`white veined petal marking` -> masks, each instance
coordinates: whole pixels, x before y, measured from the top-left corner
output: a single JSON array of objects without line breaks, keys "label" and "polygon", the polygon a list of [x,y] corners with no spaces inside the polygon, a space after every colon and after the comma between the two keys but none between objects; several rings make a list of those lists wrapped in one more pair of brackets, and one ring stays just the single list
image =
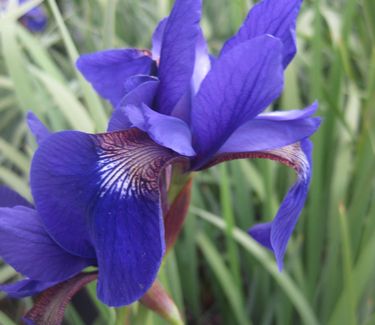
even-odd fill
[{"label": "white veined petal marking", "polygon": [[106,195],[118,195],[120,199],[123,198],[146,196],[149,198],[157,198],[159,191],[159,176],[164,167],[179,155],[178,154],[153,142],[146,134],[136,129],[132,129],[127,131],[114,132],[101,134],[94,136],[98,159],[96,172],[99,176],[98,185],[98,196],[103,197]]},{"label": "white veined petal marking", "polygon": [[307,179],[310,171],[309,163],[306,156],[303,151],[299,142],[298,143],[267,151],[263,151],[275,156],[274,160],[278,160],[282,163],[294,169],[301,180]]},{"label": "white veined petal marking", "polygon": [[279,148],[275,149],[256,152],[223,153],[218,156],[209,164],[203,167],[205,169],[225,161],[237,159],[267,159],[276,161],[293,169],[294,169],[297,174],[298,178],[302,181],[308,181],[310,170],[310,166],[306,156],[301,147],[300,141],[293,144]]}]

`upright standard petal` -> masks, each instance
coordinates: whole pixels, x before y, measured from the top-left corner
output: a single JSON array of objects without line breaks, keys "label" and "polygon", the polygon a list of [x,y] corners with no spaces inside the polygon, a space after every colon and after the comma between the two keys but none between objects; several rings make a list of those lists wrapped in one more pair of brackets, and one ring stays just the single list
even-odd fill
[{"label": "upright standard petal", "polygon": [[293,58],[296,52],[296,44],[295,35],[296,19],[298,15],[302,1],[303,0],[263,0],[256,4],[249,13],[243,24],[235,36],[228,40],[225,44],[221,52],[222,55],[241,43],[261,35],[268,34],[281,39],[283,46],[283,64],[285,68]]},{"label": "upright standard petal", "polygon": [[151,109],[147,105],[143,104],[139,106],[131,105],[122,108],[121,111],[124,117],[128,120],[131,125],[147,133],[155,142],[164,147],[171,149],[180,154],[186,156],[194,156],[195,152],[192,146],[190,129],[186,123],[182,120],[174,117],[161,114]]},{"label": "upright standard petal", "polygon": [[217,153],[244,152],[270,150],[286,146],[297,142],[312,135],[318,128],[320,124],[320,118],[310,116],[317,110],[317,103],[314,103],[313,105],[303,110],[299,110],[282,112],[274,112],[260,115],[239,127],[229,138],[219,150]]},{"label": "upright standard petal", "polygon": [[31,207],[32,205],[24,198],[16,192],[12,190],[5,186],[0,185],[0,208],[4,207],[8,207],[10,208],[16,206],[22,206]]},{"label": "upright standard petal", "polygon": [[109,50],[88,54],[81,55],[77,61],[76,66],[83,75],[92,85],[99,94],[104,98],[109,100],[115,108],[125,94],[124,85],[126,80],[132,76],[141,74],[146,75],[150,74],[153,66],[153,61],[149,55],[144,51],[136,49],[117,49],[113,50]]},{"label": "upright standard petal", "polygon": [[[190,89],[188,88],[186,92],[177,101],[171,112],[168,114],[180,118],[190,125],[190,117],[191,97],[197,93],[201,83],[207,74],[211,67],[211,61],[209,56],[207,44],[202,31],[200,27],[196,38],[195,51],[194,66],[191,79]],[[169,19],[167,17],[160,21],[154,32],[152,40],[152,56],[155,61],[159,62],[165,28]]]},{"label": "upright standard petal", "polygon": [[160,62],[158,74],[160,81],[159,89],[157,99],[157,105],[158,111],[164,114],[169,115],[183,95],[189,92],[194,68],[195,54],[195,48],[200,31],[199,23],[201,15],[201,0],[176,0],[175,4],[165,26],[160,57]]},{"label": "upright standard petal", "polygon": [[218,59],[204,80],[193,104],[192,115],[193,143],[198,154],[198,158],[195,163],[198,167],[204,165],[226,141],[236,129],[259,114],[280,95],[283,85],[283,74],[281,62],[281,55],[282,45],[279,40],[270,36],[262,36],[249,41],[245,42],[236,47]]},{"label": "upright standard petal", "polygon": [[211,60],[209,56],[207,44],[202,32],[200,30],[197,40],[195,51],[195,57],[194,68],[189,91],[184,94],[179,100],[171,113],[171,115],[178,118],[184,120],[189,126],[191,123],[191,107],[192,99],[198,91],[202,82],[211,68]]},{"label": "upright standard petal", "polygon": [[[117,306],[129,304],[140,298],[153,283],[161,263],[165,248],[159,186],[159,175],[164,168],[180,156],[176,153],[154,143],[147,134],[136,129],[130,129],[126,131],[92,135],[71,131],[54,134],[42,144],[34,159],[32,172],[39,171],[32,178],[32,186],[36,204],[45,221],[48,215],[47,230],[58,238],[63,247],[69,245],[71,249],[80,250],[86,244],[78,239],[87,236],[94,246],[99,268],[98,295],[103,302],[112,306]],[[58,152],[58,157],[66,157],[59,160],[49,158]],[[64,220],[65,228],[60,227],[61,220]],[[86,227],[87,232],[82,231],[82,227]]]},{"label": "upright standard petal", "polygon": [[211,68],[211,61],[209,55],[207,44],[201,29],[197,39],[195,51],[195,61],[193,74],[192,81],[193,95],[195,95],[198,91],[202,82]]},{"label": "upright standard petal", "polygon": [[43,225],[36,211],[30,208],[18,206],[13,208],[0,208],[0,256],[9,264],[22,274],[34,280],[49,282],[56,281],[62,281],[77,273],[87,266],[93,263],[92,261],[72,255],[65,251],[52,240],[45,230]]},{"label": "upright standard petal", "polygon": [[152,39],[152,59],[158,62],[160,60],[160,56],[165,27],[167,23],[168,20],[168,16],[160,21],[153,34]]},{"label": "upright standard petal", "polygon": [[28,112],[27,117],[27,123],[30,130],[34,136],[38,144],[39,144],[51,134],[51,133],[48,129],[33,112]]}]

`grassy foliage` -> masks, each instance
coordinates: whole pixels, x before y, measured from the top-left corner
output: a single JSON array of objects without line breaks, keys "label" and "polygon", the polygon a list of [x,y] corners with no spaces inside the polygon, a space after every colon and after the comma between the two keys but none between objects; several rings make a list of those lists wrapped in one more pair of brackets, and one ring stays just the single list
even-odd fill
[{"label": "grassy foliage", "polygon": [[[284,273],[279,273],[272,255],[244,233],[255,221],[271,219],[294,177],[286,168],[264,161],[236,161],[212,169],[195,177],[192,207],[183,232],[173,253],[168,257],[160,276],[190,324],[332,324],[375,324],[375,48],[375,4],[373,0],[305,0],[298,23],[298,55],[286,72],[285,91],[276,106],[287,109],[300,108],[318,99],[320,104],[319,114],[324,120],[321,129],[314,137],[314,174],[309,198],[287,252]],[[76,129],[92,132],[104,130],[110,111],[109,105],[101,100],[75,70],[74,61],[80,53],[112,47],[149,47],[151,33],[157,21],[168,13],[172,1],[162,0],[92,0],[60,1],[59,8],[54,0],[45,0],[50,16],[49,28],[41,35],[32,35],[17,23],[17,18],[25,11],[24,7],[16,8],[0,19],[0,180],[29,199],[28,174],[30,160],[36,146],[24,122],[25,111],[32,110],[53,130]],[[212,52],[217,52],[225,39],[234,33],[247,13],[250,3],[246,0],[205,1],[203,25]],[[122,324],[130,316],[136,324],[164,324],[158,317],[137,306],[115,310],[104,306],[96,301],[94,283],[81,298],[89,299],[90,312],[96,319],[95,324]],[[30,298],[16,304],[5,297],[0,302],[0,324],[13,324],[31,304]],[[67,324],[85,324],[85,313],[71,304],[66,313]],[[0,283],[16,278],[15,270],[0,263]]]}]

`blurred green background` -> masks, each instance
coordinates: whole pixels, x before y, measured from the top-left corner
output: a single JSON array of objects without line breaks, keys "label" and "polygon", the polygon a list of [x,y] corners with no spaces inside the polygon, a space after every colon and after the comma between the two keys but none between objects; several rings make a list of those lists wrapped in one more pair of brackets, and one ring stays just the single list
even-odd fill
[{"label": "blurred green background", "polygon": [[[285,91],[274,107],[286,109],[302,108],[318,98],[320,104],[319,113],[324,122],[313,140],[315,145],[313,181],[307,203],[287,252],[284,271],[279,274],[272,255],[244,233],[254,222],[271,220],[295,176],[287,168],[268,161],[234,161],[211,169],[195,176],[192,206],[182,234],[173,253],[168,256],[160,276],[189,324],[324,324],[375,325],[375,0],[305,0],[298,21],[298,54],[286,72]],[[0,19],[0,181],[30,199],[28,176],[31,158],[36,146],[23,119],[26,112],[32,109],[52,130],[75,129],[92,132],[104,130],[111,110],[108,104],[101,100],[75,70],[74,62],[78,54],[114,47],[150,47],[150,38],[157,21],[168,14],[173,1],[161,0],[86,0],[79,1],[31,0],[35,4],[43,2],[50,16],[47,30],[41,34],[32,34],[16,22],[23,10],[17,9]],[[116,310],[103,305],[95,299],[95,283],[85,293],[81,293],[67,309],[65,324],[125,324],[125,319],[132,318],[132,324],[165,324],[160,318],[138,306]],[[205,0],[202,25],[212,52],[217,53],[224,41],[237,30],[252,4],[247,0]],[[32,303],[30,298],[20,301],[10,300],[0,293],[0,324],[15,324]],[[0,262],[0,283],[16,279],[17,275],[12,268]]]}]

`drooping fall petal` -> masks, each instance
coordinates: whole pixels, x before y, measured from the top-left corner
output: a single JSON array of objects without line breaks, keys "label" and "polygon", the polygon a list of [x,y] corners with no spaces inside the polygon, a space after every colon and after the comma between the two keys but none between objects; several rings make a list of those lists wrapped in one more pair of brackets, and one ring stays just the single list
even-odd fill
[{"label": "drooping fall petal", "polygon": [[276,161],[289,167],[295,170],[297,177],[295,184],[290,188],[281,205],[273,221],[253,226],[248,233],[261,244],[273,251],[280,271],[283,266],[283,260],[288,242],[297,222],[305,202],[307,195],[311,178],[312,164],[311,156],[312,146],[311,141],[305,138],[299,142],[280,148],[269,150],[249,152],[235,152],[218,154],[205,168],[209,167],[228,160],[249,158],[254,159],[268,159]]},{"label": "drooping fall petal", "polygon": [[[93,135],[72,131],[56,133],[42,143],[34,158],[31,173],[31,183],[36,205],[45,223],[47,231],[65,248],[80,255],[90,253],[90,246],[97,258],[99,270],[98,295],[101,300],[111,306],[119,306],[129,304],[140,298],[148,289],[155,279],[165,250],[164,231],[161,209],[159,182],[159,174],[169,164],[180,158],[178,154],[153,142],[144,132],[134,129],[122,132],[115,132]],[[53,174],[53,183],[49,176]]]},{"label": "drooping fall petal", "polygon": [[312,144],[310,140],[306,139],[297,144],[271,151],[269,153],[283,160],[296,170],[297,176],[297,180],[294,185],[290,188],[281,205],[273,221],[268,223],[254,226],[249,230],[249,234],[265,246],[269,248],[274,252],[279,269],[283,269],[283,261],[287,246],[289,240],[295,227],[305,202],[310,184],[312,168],[311,151],[312,153]]}]

